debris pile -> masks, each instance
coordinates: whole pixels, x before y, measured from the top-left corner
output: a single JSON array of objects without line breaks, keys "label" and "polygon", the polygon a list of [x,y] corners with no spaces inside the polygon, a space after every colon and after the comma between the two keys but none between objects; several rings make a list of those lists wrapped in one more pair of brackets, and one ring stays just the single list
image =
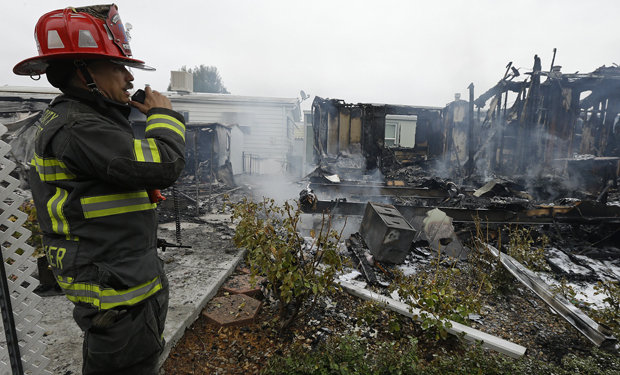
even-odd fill
[{"label": "debris pile", "polygon": [[[533,237],[545,239],[542,250],[551,272],[536,273],[498,250],[490,250],[502,265],[597,346],[613,348],[617,342],[610,329],[588,317],[587,311],[601,305],[592,291],[596,283],[620,283],[620,192],[616,181],[620,171],[620,102],[616,99],[620,89],[620,67],[602,67],[591,73],[565,74],[554,64],[548,72],[542,70],[540,59],[536,56],[533,71],[522,74],[510,64],[498,84],[474,100],[474,86],[470,85],[470,101],[457,99],[443,108],[434,108],[369,104],[348,104],[341,100],[316,98],[313,104],[314,153],[318,168],[308,176],[300,207],[308,214],[328,213],[338,216],[363,216],[359,230],[348,239],[347,244],[353,263],[367,284],[381,287],[390,283],[391,269],[430,257],[444,257],[466,263],[476,241],[476,235],[483,227],[487,249],[501,249],[505,254],[514,246],[506,232],[525,227]],[[572,288],[579,297],[570,302],[556,293],[561,287]],[[356,156],[366,163],[354,172],[345,164]],[[516,95],[511,105],[507,98]],[[533,240],[524,247],[534,247]]]}]

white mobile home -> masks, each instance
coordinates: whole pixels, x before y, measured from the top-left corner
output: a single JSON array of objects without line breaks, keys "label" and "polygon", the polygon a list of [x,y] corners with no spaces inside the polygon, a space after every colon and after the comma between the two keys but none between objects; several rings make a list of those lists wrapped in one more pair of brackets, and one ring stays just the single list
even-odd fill
[{"label": "white mobile home", "polygon": [[293,149],[295,122],[300,120],[299,101],[295,98],[275,98],[203,93],[166,93],[176,111],[185,114],[187,123],[218,123],[226,125],[238,125],[244,135],[241,147],[243,155],[243,165],[242,170],[234,170],[234,174],[247,173],[272,174],[282,174],[287,171]]}]

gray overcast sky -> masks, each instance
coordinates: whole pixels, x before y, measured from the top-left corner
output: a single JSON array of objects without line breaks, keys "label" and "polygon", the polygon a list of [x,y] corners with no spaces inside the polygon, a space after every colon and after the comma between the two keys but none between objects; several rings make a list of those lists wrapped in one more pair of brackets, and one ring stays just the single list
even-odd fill
[{"label": "gray overcast sky", "polygon": [[[504,73],[506,64],[510,61],[524,73],[532,67],[535,53],[541,57],[544,71],[549,69],[554,48],[558,49],[556,63],[566,73],[589,72],[600,66],[620,63],[619,0],[520,0],[350,1],[239,0],[213,1],[116,0],[121,19],[133,25],[131,45],[134,56],[157,68],[156,72],[134,71],[136,87],[148,83],[161,92],[167,88],[171,70],[203,64],[217,66],[225,85],[232,94],[280,97],[298,97],[301,89],[310,95],[342,99],[351,103],[364,102],[436,106],[444,106],[459,91],[466,100],[468,83],[475,83],[477,96],[495,84]],[[33,35],[35,23],[43,13],[68,6],[83,6],[94,1],[30,1],[4,0],[0,6],[4,17],[0,25],[4,48],[0,60],[0,85],[49,85],[44,78],[38,82],[12,74],[12,68],[17,62],[37,54]]]}]

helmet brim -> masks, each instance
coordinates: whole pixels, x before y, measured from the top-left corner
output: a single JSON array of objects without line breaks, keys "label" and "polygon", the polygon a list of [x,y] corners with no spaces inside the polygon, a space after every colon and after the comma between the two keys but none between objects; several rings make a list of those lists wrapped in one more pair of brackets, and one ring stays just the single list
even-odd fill
[{"label": "helmet brim", "polygon": [[108,59],[116,63],[130,67],[148,71],[153,71],[156,69],[149,66],[140,60],[124,57],[113,56],[100,54],[70,53],[60,53],[51,55],[33,57],[22,61],[13,67],[13,72],[18,75],[35,76],[45,74],[50,62],[64,60],[95,60]]}]

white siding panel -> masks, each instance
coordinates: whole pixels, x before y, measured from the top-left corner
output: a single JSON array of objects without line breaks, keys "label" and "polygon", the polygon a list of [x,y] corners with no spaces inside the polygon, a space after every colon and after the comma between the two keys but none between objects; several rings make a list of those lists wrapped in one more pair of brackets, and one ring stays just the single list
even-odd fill
[{"label": "white siding panel", "polygon": [[245,153],[250,153],[260,157],[281,160],[285,160],[290,148],[291,142],[287,135],[287,113],[292,109],[290,105],[269,103],[264,106],[256,103],[244,104],[221,102],[185,102],[173,100],[173,109],[181,112],[185,111],[189,112],[189,123],[208,123],[237,124],[244,130],[249,130],[249,134],[245,134],[242,149]]}]

